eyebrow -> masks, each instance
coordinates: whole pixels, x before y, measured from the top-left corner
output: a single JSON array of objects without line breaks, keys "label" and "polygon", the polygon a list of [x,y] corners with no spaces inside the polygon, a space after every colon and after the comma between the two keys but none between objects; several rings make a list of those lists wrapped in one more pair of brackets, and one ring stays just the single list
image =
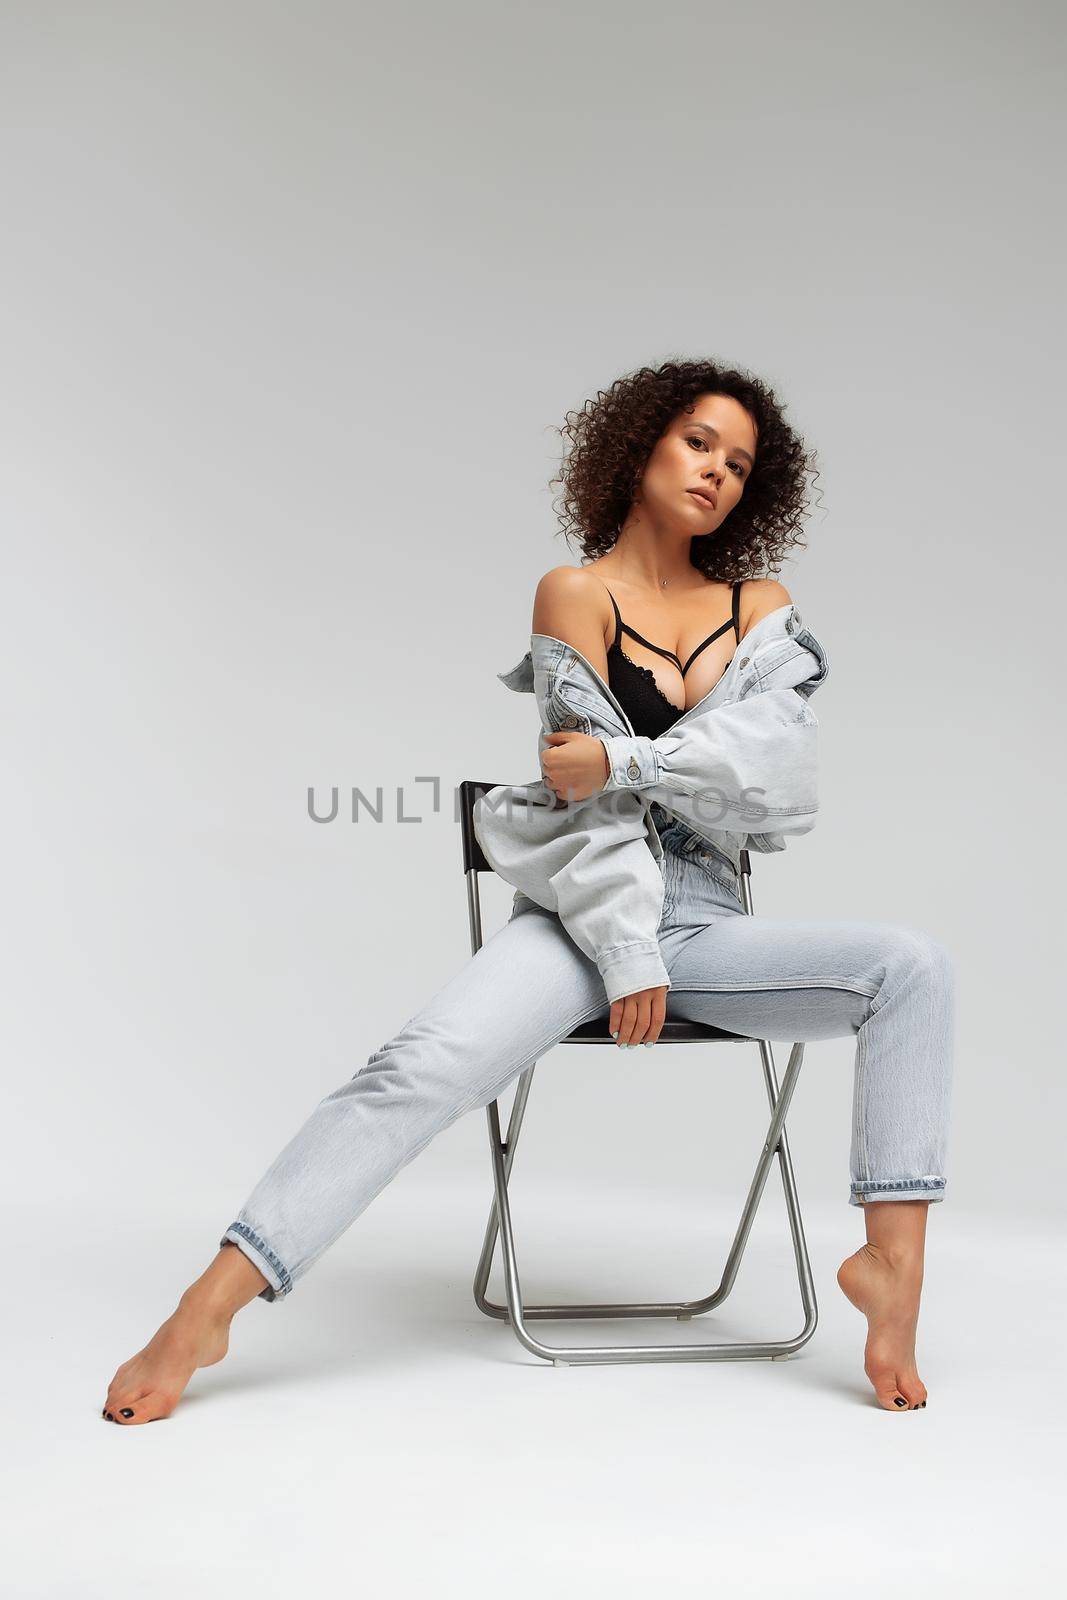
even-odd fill
[{"label": "eyebrow", "polygon": [[[700,429],[717,437],[719,436],[719,430],[708,424],[698,421],[691,421],[685,425],[688,427]],[[741,448],[736,448],[732,453],[738,456],[743,456],[748,462],[750,466],[754,466],[754,461],[752,456],[745,450]]]}]

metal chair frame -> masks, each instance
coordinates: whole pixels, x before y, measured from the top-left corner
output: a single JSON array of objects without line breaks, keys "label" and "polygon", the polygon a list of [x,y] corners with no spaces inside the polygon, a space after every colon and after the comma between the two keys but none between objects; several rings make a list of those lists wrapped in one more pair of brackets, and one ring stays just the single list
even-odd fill
[{"label": "metal chair frame", "polygon": [[[486,1106],[495,1193],[473,1284],[475,1303],[485,1315],[510,1323],[520,1343],[533,1354],[558,1366],[656,1361],[787,1359],[812,1338],[818,1319],[816,1297],[784,1121],[803,1059],[804,1044],[794,1043],[780,1089],[769,1040],[755,1040],[704,1024],[667,1018],[656,1046],[686,1043],[757,1044],[772,1116],[719,1285],[703,1298],[673,1302],[605,1304],[523,1304],[509,1201],[509,1179],[537,1061],[520,1074],[503,1140],[498,1099]],[[771,1341],[583,1346],[549,1344],[537,1338],[526,1324],[535,1319],[675,1318],[685,1322],[721,1305],[732,1290],[775,1154],[781,1173],[805,1324],[795,1337]],[[483,941],[478,874],[491,870],[473,830],[473,806],[479,795],[498,785],[467,780],[460,785],[463,848],[472,954],[479,950]],[[560,1045],[615,1045],[608,1030],[607,1005],[605,1016],[579,1025]],[[487,1291],[498,1235],[502,1243],[506,1305],[489,1300]],[[741,851],[740,887],[745,912],[753,915],[748,851]]]}]

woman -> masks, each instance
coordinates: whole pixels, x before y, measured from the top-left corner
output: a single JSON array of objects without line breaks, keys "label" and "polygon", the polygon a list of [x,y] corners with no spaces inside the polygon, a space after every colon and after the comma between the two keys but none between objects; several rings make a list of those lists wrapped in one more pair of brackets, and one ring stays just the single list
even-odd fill
[{"label": "woman", "polygon": [[[609,1013],[618,1048],[656,1043],[670,1001],[671,1013],[758,1038],[800,1041],[856,1036],[851,1203],[863,1206],[867,1241],[840,1266],[837,1282],[869,1323],[863,1364],[879,1405],[888,1410],[924,1407],[928,1397],[914,1358],[928,1205],[943,1198],[953,1044],[954,973],[946,948],[919,930],[885,924],[767,919],[745,915],[730,854],[708,848],[685,823],[653,806],[662,846],[662,918],[652,946],[637,941],[637,965],[600,963],[576,943],[559,914],[520,896],[510,920],[353,1078],[322,1100],[263,1176],[220,1242],[218,1253],[144,1349],[116,1370],[103,1410],[105,1418],[131,1426],[170,1415],[195,1368],[222,1360],[233,1315],[253,1298],[280,1299],[402,1168],[460,1114],[487,1104],[583,1019]],[[766,384],[707,362],[670,363],[624,377],[570,419],[564,516],[580,534],[586,565],[552,569],[537,585],[532,628],[584,656],[623,708],[637,736],[652,741],[715,689],[754,628],[792,602],[782,583],[758,574],[798,540],[809,459]],[[611,741],[562,728],[544,740],[543,781],[562,801],[579,801],[612,786]],[[770,834],[756,848],[782,849]]]}]

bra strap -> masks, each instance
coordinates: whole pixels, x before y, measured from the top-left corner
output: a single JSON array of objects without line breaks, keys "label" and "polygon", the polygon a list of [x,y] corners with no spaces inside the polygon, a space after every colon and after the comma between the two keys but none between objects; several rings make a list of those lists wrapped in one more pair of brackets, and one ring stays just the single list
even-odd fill
[{"label": "bra strap", "polygon": [[739,643],[740,639],[740,599],[743,580],[737,580],[733,586],[733,595],[732,618],[735,634]]},{"label": "bra strap", "polygon": [[[623,628],[622,617],[614,596],[610,590],[607,590],[613,606],[615,617],[615,631],[612,644],[609,648],[613,649],[619,644]],[[606,585],[603,586],[607,589]]]}]

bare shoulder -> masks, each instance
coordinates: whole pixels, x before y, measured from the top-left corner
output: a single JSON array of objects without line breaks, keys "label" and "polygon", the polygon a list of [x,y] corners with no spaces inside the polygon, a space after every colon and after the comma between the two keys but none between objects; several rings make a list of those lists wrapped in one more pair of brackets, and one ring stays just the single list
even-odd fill
[{"label": "bare shoulder", "polygon": [[549,570],[539,581],[536,594],[555,600],[575,597],[584,598],[591,594],[604,592],[604,584],[586,567],[577,567],[562,565]]},{"label": "bare shoulder", "polygon": [[574,615],[585,616],[591,607],[599,614],[601,603],[609,604],[605,585],[588,569],[563,565],[553,568],[542,576],[535,590],[533,631],[546,631],[540,625],[541,621]]},{"label": "bare shoulder", "polygon": [[532,631],[563,640],[592,660],[603,652],[610,600],[603,582],[586,569],[559,565],[542,576],[535,592]]},{"label": "bare shoulder", "polygon": [[782,583],[772,578],[747,579],[743,584],[741,594],[741,614],[742,634],[746,633],[767,614],[792,603],[791,595]]}]

